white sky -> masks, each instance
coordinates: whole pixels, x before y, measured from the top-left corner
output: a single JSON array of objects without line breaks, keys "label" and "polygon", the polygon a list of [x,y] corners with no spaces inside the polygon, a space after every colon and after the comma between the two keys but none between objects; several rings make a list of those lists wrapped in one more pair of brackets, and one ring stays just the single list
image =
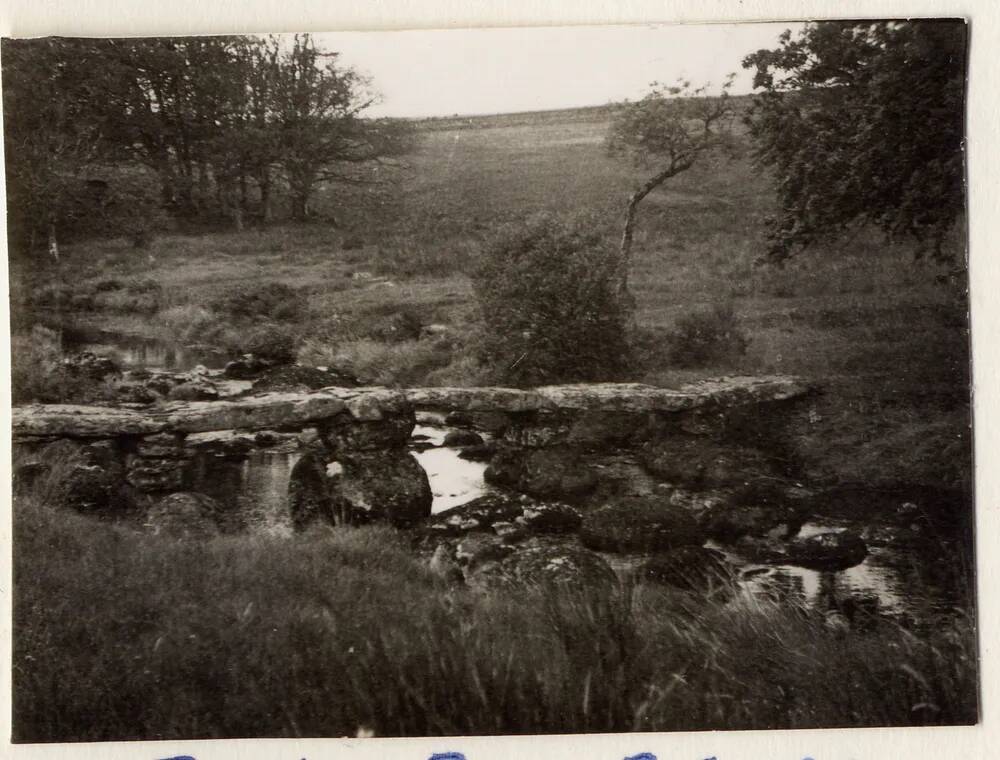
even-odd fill
[{"label": "white sky", "polygon": [[778,36],[785,28],[800,29],[802,23],[786,23],[478,29],[324,33],[312,35],[321,47],[341,53],[340,62],[370,76],[383,101],[366,112],[370,116],[416,116],[497,113],[596,105],[641,97],[653,80],[670,83],[682,76],[696,84],[711,82],[718,86],[729,72],[738,72],[733,93],[750,92],[752,75],[741,68],[742,57],[761,48],[775,48]]}]

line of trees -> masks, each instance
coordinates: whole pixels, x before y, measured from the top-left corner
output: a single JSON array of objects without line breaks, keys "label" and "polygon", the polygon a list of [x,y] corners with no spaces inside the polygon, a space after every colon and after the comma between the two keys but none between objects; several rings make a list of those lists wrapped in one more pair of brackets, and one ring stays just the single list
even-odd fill
[{"label": "line of trees", "polygon": [[365,118],[364,111],[376,101],[368,81],[355,71],[339,64],[336,54],[320,50],[309,35],[297,35],[292,41],[271,37],[193,37],[189,38],[4,40],[2,49],[7,177],[12,241],[23,250],[37,249],[42,240],[57,255],[59,235],[102,220],[143,241],[142,219],[156,219],[158,211],[185,218],[223,217],[239,229],[251,215],[264,223],[274,218],[276,194],[284,194],[291,217],[300,221],[310,215],[310,200],[322,183],[366,183],[379,178],[378,165],[395,161],[412,147],[413,131],[405,121]]}]

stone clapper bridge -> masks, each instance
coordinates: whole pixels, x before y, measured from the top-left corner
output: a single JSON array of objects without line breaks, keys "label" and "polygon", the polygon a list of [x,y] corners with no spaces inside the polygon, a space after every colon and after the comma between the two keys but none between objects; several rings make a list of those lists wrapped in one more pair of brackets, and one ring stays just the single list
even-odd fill
[{"label": "stone clapper bridge", "polygon": [[[460,411],[475,420],[487,420],[509,458],[545,451],[579,452],[631,447],[674,437],[705,440],[766,451],[783,448],[788,403],[804,397],[812,389],[803,380],[786,376],[718,378],[672,390],[639,384],[588,384],[547,386],[526,390],[499,387],[390,389],[382,387],[330,388],[306,392],[257,394],[229,400],[165,403],[139,408],[62,405],[24,405],[11,410],[14,447],[34,451],[60,438],[100,449],[111,458],[128,487],[149,500],[183,490],[185,468],[194,454],[184,443],[188,435],[216,431],[299,431],[314,427],[318,434],[305,448],[288,489],[293,523],[300,527],[324,512],[332,519],[384,519],[400,526],[413,525],[431,515],[431,494],[426,475],[406,449],[415,425],[415,410]],[[325,497],[335,476],[338,494],[332,502]]]}]

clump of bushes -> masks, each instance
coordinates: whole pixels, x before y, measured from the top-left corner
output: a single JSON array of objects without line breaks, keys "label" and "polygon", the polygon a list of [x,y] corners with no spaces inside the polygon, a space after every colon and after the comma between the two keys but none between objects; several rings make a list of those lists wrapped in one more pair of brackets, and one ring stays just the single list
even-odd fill
[{"label": "clump of bushes", "polygon": [[690,368],[721,364],[729,364],[739,360],[746,352],[750,340],[739,324],[732,303],[716,304],[708,310],[696,312],[679,319],[675,328],[668,336],[668,359],[675,367]]},{"label": "clump of bushes", "polygon": [[241,283],[233,287],[222,300],[219,310],[237,320],[291,322],[301,319],[305,312],[305,301],[301,290],[278,280],[261,283]]},{"label": "clump of bushes", "polygon": [[243,353],[250,353],[258,358],[278,364],[289,364],[295,361],[297,342],[295,334],[289,329],[280,325],[272,324],[264,324],[250,330],[239,342],[239,350]]},{"label": "clump of bushes", "polygon": [[97,402],[111,400],[115,397],[114,379],[89,373],[66,363],[59,332],[36,324],[28,333],[15,334],[11,335],[11,391],[13,403],[46,403]]},{"label": "clump of bushes", "polygon": [[618,254],[612,245],[586,220],[566,221],[546,214],[531,219],[525,226],[508,227],[489,245],[472,279],[484,329],[479,347],[480,359],[493,369],[499,381],[524,386],[561,382],[597,382],[623,379],[631,364],[627,330],[630,314],[629,304],[618,293]]}]

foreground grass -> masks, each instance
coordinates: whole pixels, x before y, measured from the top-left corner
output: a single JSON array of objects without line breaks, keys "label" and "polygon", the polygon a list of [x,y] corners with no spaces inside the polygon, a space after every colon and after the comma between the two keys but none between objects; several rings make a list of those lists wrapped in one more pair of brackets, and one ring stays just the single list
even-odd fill
[{"label": "foreground grass", "polygon": [[401,535],[384,528],[325,530],[289,539],[247,536],[183,543],[51,509],[28,498],[15,507],[14,726],[16,742],[207,737],[409,735],[715,729],[968,723],[976,721],[976,663],[973,624],[965,617],[944,619],[918,636],[884,621],[856,631],[830,630],[819,615],[744,597],[723,606],[638,587],[606,600],[584,592],[478,594],[445,585],[412,558]]}]

